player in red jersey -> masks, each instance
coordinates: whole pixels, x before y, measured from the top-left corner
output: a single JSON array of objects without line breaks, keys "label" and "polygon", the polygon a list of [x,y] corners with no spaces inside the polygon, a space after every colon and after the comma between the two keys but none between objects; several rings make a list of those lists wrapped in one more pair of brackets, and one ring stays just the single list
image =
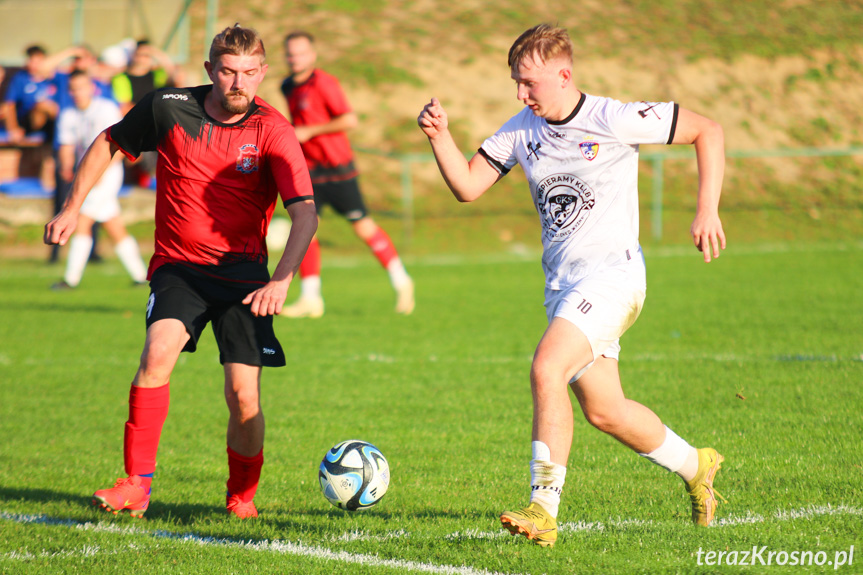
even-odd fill
[{"label": "player in red jersey", "polygon": [[[290,115],[309,167],[318,214],[327,203],[350,222],[356,235],[365,242],[388,273],[397,295],[396,312],[409,315],[414,309],[414,295],[413,282],[406,272],[393,243],[385,231],[377,225],[369,215],[363,201],[357,181],[358,175],[353,159],[353,154],[346,132],[356,126],[357,120],[336,78],[315,67],[317,57],[312,35],[303,30],[287,34],[284,44],[287,63],[291,74],[283,83],[281,89],[287,101]],[[320,275],[320,250],[318,242],[314,238],[300,268],[301,284],[301,297],[293,304],[285,308],[281,315],[291,317],[320,317],[324,311]]]},{"label": "player in red jersey", "polygon": [[[145,151],[158,151],[155,250],[149,266],[150,294],[146,314],[147,334],[139,366],[131,387],[124,442],[125,476],[112,488],[96,491],[93,502],[116,513],[124,509],[139,517],[147,510],[159,441],[169,405],[169,378],[182,350],[192,352],[206,324],[211,321],[225,375],[225,395],[230,414],[227,434],[228,472],[227,512],[242,518],[258,516],[253,502],[263,462],[264,421],[259,398],[262,367],[285,366],[285,356],[273,330],[273,316],[281,311],[290,283],[317,228],[312,187],[299,143],[288,120],[255,94],[267,71],[264,45],[256,31],[238,25],[221,31],[213,40],[205,67],[213,84],[184,89],[166,88],[151,92],[118,123],[102,132],[85,154],[62,212],[45,226],[45,243],[64,245],[74,231],[80,206],[99,176],[118,150],[133,160]],[[279,196],[294,223],[283,254],[270,278],[265,237]]]}]

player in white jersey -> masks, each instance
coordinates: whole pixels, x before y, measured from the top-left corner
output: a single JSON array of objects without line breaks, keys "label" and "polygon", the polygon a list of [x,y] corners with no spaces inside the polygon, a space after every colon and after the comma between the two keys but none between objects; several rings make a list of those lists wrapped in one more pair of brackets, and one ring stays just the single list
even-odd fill
[{"label": "player in white jersey", "polygon": [[565,29],[542,24],[524,32],[510,48],[509,63],[519,98],[527,107],[508,121],[467,161],[449,133],[447,114],[436,98],[424,107],[417,122],[427,136],[443,176],[456,198],[467,203],[479,197],[518,163],[524,169],[542,226],[543,264],[546,278],[545,301],[549,324],[538,345],[532,363],[533,418],[530,504],[525,508],[501,514],[502,525],[545,547],[557,541],[557,515],[573,434],[573,411],[567,388],[569,383],[588,422],[640,454],[682,477],[691,498],[693,522],[706,526],[713,519],[716,501],[713,479],[723,459],[713,448],[695,449],[664,425],[652,410],[623,396],[618,368],[619,338],[639,315],[645,296],[645,267],[638,240],[637,168],[639,144],[694,144],[699,172],[698,204],[690,235],[707,263],[725,248],[725,235],[717,212],[724,170],[724,135],[719,124],[672,103],[623,103],[582,93],[573,83],[572,44]]},{"label": "player in white jersey", "polygon": [[[93,245],[92,230],[93,222],[100,222],[111,237],[118,257],[136,284],[146,284],[146,267],[142,259],[137,242],[127,231],[120,215],[119,193],[122,186],[124,174],[122,162],[118,160],[109,165],[82,205],[79,213],[77,230],[71,241],[63,280],[54,284],[51,289],[62,290],[76,288],[82,277]],[[69,89],[74,105],[65,109],[58,119],[58,130],[60,175],[68,181],[72,180],[75,167],[81,160],[88,147],[104,129],[120,121],[122,116],[118,105],[111,100],[94,96],[96,87],[92,80],[84,71],[73,71],[69,78]]]}]

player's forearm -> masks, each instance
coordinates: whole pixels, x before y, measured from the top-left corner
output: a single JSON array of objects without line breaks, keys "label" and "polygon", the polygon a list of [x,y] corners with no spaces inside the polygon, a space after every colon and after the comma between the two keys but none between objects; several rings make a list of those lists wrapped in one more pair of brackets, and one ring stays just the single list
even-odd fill
[{"label": "player's forearm", "polygon": [[430,144],[438,166],[442,176],[455,197],[461,202],[469,202],[473,201],[482,195],[488,186],[475,181],[471,169],[471,165],[455,143],[450,133],[447,131],[429,139]]},{"label": "player's forearm", "polygon": [[283,253],[272,275],[272,281],[290,281],[296,274],[311,241],[317,231],[318,221],[315,206],[312,200],[291,204],[288,209],[289,215],[292,221],[291,230]]},{"label": "player's forearm", "polygon": [[108,139],[104,130],[90,146],[81,161],[75,175],[70,193],[63,207],[64,211],[73,210],[78,211],[80,207],[90,190],[99,180],[110,163],[118,148]]},{"label": "player's forearm", "polygon": [[74,146],[70,145],[61,145],[58,150],[58,160],[60,173],[63,179],[67,181],[71,181],[73,177],[75,164],[75,157]]},{"label": "player's forearm", "polygon": [[347,132],[351,130],[357,126],[358,120],[355,113],[351,112],[336,117],[325,123],[305,126],[309,132],[311,137],[332,133]]},{"label": "player's forearm", "polygon": [[3,104],[3,118],[5,123],[6,131],[11,132],[20,129],[17,119],[17,112],[15,104],[11,102],[7,102]]},{"label": "player's forearm", "polygon": [[711,122],[698,136],[693,143],[696,152],[699,178],[699,186],[697,206],[697,211],[707,213],[718,213],[718,209],[724,176],[725,158],[723,128],[717,123]]}]

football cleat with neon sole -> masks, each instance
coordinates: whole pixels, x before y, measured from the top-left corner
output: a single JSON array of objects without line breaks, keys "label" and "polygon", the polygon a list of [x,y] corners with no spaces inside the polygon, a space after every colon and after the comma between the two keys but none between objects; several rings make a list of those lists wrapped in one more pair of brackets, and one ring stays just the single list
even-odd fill
[{"label": "football cleat with neon sole", "polygon": [[132,517],[142,518],[149,505],[151,489],[142,485],[143,480],[140,476],[134,475],[126,478],[120,478],[115,482],[114,487],[96,491],[93,496],[93,504],[109,511],[116,515],[121,511],[127,510]]},{"label": "football cleat with neon sole", "polygon": [[531,503],[525,508],[509,512],[505,512],[499,517],[504,528],[508,529],[512,535],[520,534],[537,544],[544,547],[550,547],[555,544],[557,537],[557,521],[542,506],[536,503]]},{"label": "football cleat with neon sole", "polygon": [[412,280],[408,280],[408,281],[396,289],[397,299],[395,310],[397,314],[409,315],[413,312],[415,308],[414,285]]},{"label": "football cleat with neon sole", "polygon": [[283,308],[279,315],[284,317],[293,318],[319,318],[323,316],[324,312],[324,302],[322,297],[302,296],[292,304]]},{"label": "football cleat with neon sole", "polygon": [[725,503],[725,498],[714,489],[713,482],[716,474],[725,458],[712,448],[697,449],[698,457],[698,470],[694,478],[690,482],[685,482],[692,506],[692,520],[696,525],[707,526],[713,521],[717,503],[717,496]]},{"label": "football cleat with neon sole", "polygon": [[226,494],[226,506],[228,513],[233,515],[241,519],[254,518],[258,517],[258,513],[253,501],[243,502],[239,495],[232,495],[229,493]]}]

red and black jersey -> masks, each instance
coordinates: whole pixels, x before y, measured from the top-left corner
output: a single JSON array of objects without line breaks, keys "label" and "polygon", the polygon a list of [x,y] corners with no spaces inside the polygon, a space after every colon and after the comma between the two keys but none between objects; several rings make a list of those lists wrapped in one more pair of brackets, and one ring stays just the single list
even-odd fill
[{"label": "red and black jersey", "polygon": [[233,124],[224,124],[209,117],[204,108],[204,101],[212,85],[189,88],[163,88],[147,94],[120,122],[109,128],[108,137],[132,160],[145,151],[158,151],[156,177],[155,252],[149,266],[150,276],[161,264],[175,262],[210,266],[246,262],[267,263],[265,236],[279,195],[285,206],[298,201],[314,199],[307,167],[292,127],[284,116],[257,96],[243,119]]},{"label": "red and black jersey", "polygon": [[[326,123],[338,116],[351,112],[352,110],[338,81],[335,77],[316,68],[309,79],[301,84],[296,84],[291,76],[286,78],[281,86],[281,90],[286,99],[293,124],[297,126],[314,125]],[[343,132],[334,132],[314,137],[301,144],[311,175],[313,183],[320,183],[344,180],[356,177],[357,173],[353,163],[353,154],[347,135]]]}]

